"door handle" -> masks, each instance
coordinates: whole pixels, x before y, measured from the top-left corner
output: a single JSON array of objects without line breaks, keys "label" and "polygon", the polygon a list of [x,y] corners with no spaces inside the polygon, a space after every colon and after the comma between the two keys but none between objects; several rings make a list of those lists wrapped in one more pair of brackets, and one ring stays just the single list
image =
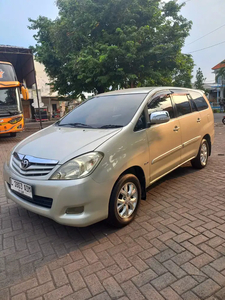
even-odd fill
[{"label": "door handle", "polygon": [[173,130],[175,132],[179,131],[180,127],[176,126],[175,126]]},{"label": "door handle", "polygon": [[201,118],[198,118],[197,121],[197,123],[200,123],[201,122]]}]

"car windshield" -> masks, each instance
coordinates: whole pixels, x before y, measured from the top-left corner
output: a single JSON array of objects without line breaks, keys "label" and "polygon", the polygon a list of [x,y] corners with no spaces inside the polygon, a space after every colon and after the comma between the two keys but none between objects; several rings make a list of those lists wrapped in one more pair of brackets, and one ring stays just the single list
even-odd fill
[{"label": "car windshield", "polygon": [[58,126],[78,127],[91,128],[101,128],[105,129],[110,128],[117,128],[125,126],[129,123],[135,114],[137,110],[146,96],[146,93],[142,93],[138,94],[121,94],[115,95],[97,96],[85,102],[81,105],[76,108],[65,117],[58,123]]},{"label": "car windshield", "polygon": [[19,92],[18,88],[9,88],[5,89],[0,89],[0,115],[12,115],[14,114],[19,112],[17,111],[21,111],[20,107],[20,103]]}]

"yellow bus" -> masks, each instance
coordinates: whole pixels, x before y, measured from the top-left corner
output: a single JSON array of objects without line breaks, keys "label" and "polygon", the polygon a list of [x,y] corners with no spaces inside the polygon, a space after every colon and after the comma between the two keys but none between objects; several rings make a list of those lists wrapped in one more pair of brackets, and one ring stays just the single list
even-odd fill
[{"label": "yellow bus", "polygon": [[28,100],[29,96],[27,88],[17,80],[17,77],[14,68],[11,63],[7,62],[0,62],[0,134],[4,134],[8,133],[12,136],[16,136],[16,134],[24,129],[24,119],[21,99],[20,94],[22,93],[24,100]]}]

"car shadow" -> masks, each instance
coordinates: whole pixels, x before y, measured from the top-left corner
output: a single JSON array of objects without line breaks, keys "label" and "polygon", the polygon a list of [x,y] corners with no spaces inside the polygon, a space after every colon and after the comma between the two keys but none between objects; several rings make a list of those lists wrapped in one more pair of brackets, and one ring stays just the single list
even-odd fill
[{"label": "car shadow", "polygon": [[156,187],[167,181],[178,178],[185,176],[186,176],[189,174],[195,173],[201,170],[195,169],[191,166],[191,165],[191,163],[186,163],[186,164],[176,169],[170,173],[158,180],[146,189],[149,191],[155,187]]},{"label": "car shadow", "polygon": [[1,134],[0,136],[0,140],[3,139],[7,138],[7,139],[11,137],[10,134]]}]

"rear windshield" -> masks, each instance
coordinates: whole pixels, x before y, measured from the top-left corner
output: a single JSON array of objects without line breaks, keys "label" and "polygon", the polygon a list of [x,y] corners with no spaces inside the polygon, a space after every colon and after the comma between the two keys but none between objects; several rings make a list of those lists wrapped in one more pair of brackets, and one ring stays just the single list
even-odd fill
[{"label": "rear windshield", "polygon": [[95,97],[83,103],[83,104],[76,108],[58,123],[59,126],[88,127],[91,128],[111,128],[122,127],[128,124],[131,120],[135,114],[147,94],[121,94],[119,95],[108,95],[99,97]]}]

